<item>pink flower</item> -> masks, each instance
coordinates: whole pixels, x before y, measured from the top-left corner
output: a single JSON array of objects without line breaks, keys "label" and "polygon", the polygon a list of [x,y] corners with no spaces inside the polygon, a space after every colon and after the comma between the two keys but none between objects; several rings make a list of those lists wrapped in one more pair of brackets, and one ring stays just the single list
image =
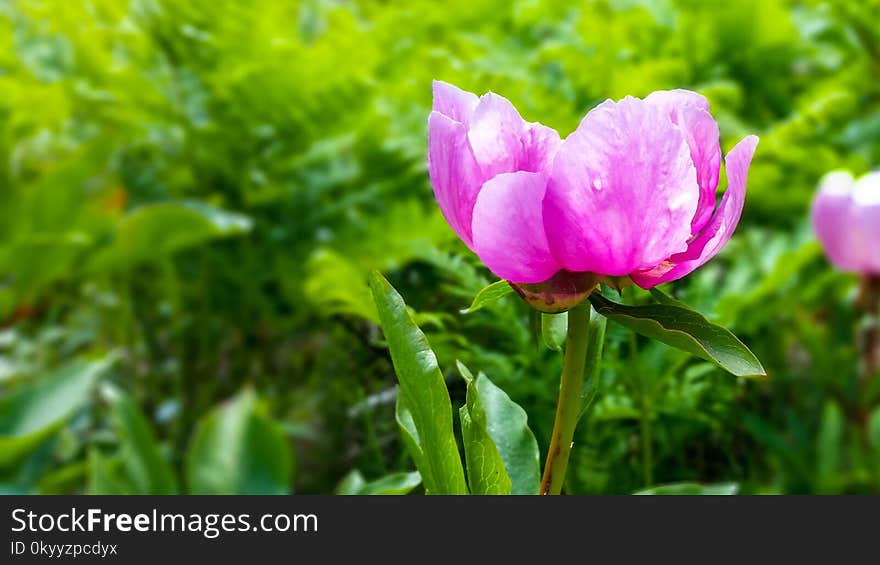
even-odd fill
[{"label": "pink flower", "polygon": [[630,277],[645,289],[686,275],[712,258],[727,243],[739,220],[744,201],[748,167],[759,138],[747,136],[726,157],[729,186],[716,210],[715,201],[721,158],[718,129],[704,97],[684,90],[654,92],[643,100],[629,97],[618,102],[606,101],[589,112],[575,132],[562,142],[553,129],[523,120],[509,101],[491,92],[479,98],[446,83],[435,81],[433,110],[429,119],[429,171],[436,199],[452,229],[498,277],[517,283],[544,283],[561,270]]},{"label": "pink flower", "polygon": [[849,172],[837,171],[828,174],[820,181],[820,187],[812,206],[812,221],[816,234],[832,264],[841,270],[850,271],[865,275],[880,274],[880,193],[880,172],[869,173],[856,180]]}]

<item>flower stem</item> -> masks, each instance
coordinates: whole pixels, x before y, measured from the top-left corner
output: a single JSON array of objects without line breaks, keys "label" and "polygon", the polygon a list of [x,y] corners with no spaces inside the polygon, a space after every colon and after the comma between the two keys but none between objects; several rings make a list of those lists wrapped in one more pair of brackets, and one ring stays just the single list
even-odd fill
[{"label": "flower stem", "polygon": [[559,396],[553,431],[545,465],[540,494],[560,494],[564,483],[569,458],[573,442],[574,432],[580,416],[585,364],[588,350],[590,323],[590,303],[585,301],[568,312],[568,330],[565,349]]},{"label": "flower stem", "polygon": [[859,334],[859,350],[861,359],[856,407],[856,419],[864,431],[864,440],[868,443],[868,424],[871,408],[870,393],[874,380],[880,371],[880,277],[873,275],[866,275],[861,279],[857,302],[859,307],[865,314]]},{"label": "flower stem", "polygon": [[859,305],[866,315],[865,323],[860,336],[860,348],[862,356],[861,378],[863,386],[875,376],[880,368],[880,326],[880,287],[880,277],[874,276],[865,276],[861,281],[858,300]]}]

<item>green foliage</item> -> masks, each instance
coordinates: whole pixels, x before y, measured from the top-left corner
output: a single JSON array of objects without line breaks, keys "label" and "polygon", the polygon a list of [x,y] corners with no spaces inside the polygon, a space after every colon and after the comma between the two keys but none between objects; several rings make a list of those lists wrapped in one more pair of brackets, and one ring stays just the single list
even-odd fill
[{"label": "green foliage", "polygon": [[[131,399],[114,393],[109,400],[112,426],[119,438],[122,446],[114,461],[117,473],[108,468],[101,469],[102,462],[97,452],[93,454],[93,471],[96,475],[92,492],[101,495],[102,484],[113,484],[125,494],[175,494],[179,491],[173,469],[165,459],[148,421]],[[118,473],[112,480],[111,475]]]},{"label": "green foliage", "polygon": [[0,468],[9,466],[36,449],[63,425],[65,421],[87,402],[98,377],[107,366],[107,361],[75,360],[35,383],[30,383],[0,398]]},{"label": "green foliage", "polygon": [[[467,383],[466,404],[461,408],[462,430],[468,462],[468,474],[472,493],[491,494],[535,494],[539,491],[540,471],[538,444],[528,424],[526,412],[484,374],[480,372],[475,378],[460,361],[457,367]],[[481,479],[476,483],[481,485],[492,484],[486,477],[498,476],[495,492],[485,489],[479,490],[472,478],[476,475]],[[465,419],[470,422],[471,432],[466,431]],[[477,457],[470,456],[475,450]]]},{"label": "green foliage", "polygon": [[766,376],[763,366],[749,349],[729,331],[722,327],[711,323],[700,314],[679,303],[666,299],[661,303],[653,305],[627,306],[610,301],[599,293],[593,293],[589,299],[593,306],[599,314],[624,326],[633,331],[713,362],[736,376]]},{"label": "green foliage", "polygon": [[[454,236],[434,203],[425,169],[425,128],[432,78],[443,79],[480,93],[491,90],[510,98],[525,116],[570,133],[588,109],[605,99],[682,87],[706,94],[719,123],[723,150],[751,132],[762,138],[750,172],[746,209],[734,238],[717,258],[669,288],[674,297],[742,338],[765,366],[770,379],[732,379],[715,365],[609,323],[602,367],[587,368],[586,411],[575,442],[567,492],[632,493],[658,484],[739,485],[739,492],[877,493],[880,483],[880,391],[858,386],[854,278],[831,270],[807,227],[808,203],[822,174],[837,167],[863,173],[880,164],[880,39],[876,1],[752,0],[734,2],[470,1],[393,3],[255,0],[247,3],[157,0],[22,1],[0,3],[0,350],[0,487],[5,492],[189,492],[198,453],[226,469],[201,485],[210,492],[243,490],[254,475],[264,491],[331,492],[354,468],[371,479],[352,492],[415,489],[411,463],[394,416],[396,378],[383,343],[368,280],[372,269],[382,270],[405,296],[440,363],[431,375],[450,374],[456,359],[491,376],[493,383],[526,412],[542,453],[546,449],[558,387],[560,355],[533,341],[528,310],[501,281],[463,316],[458,311],[494,279]],[[229,420],[262,439],[220,457],[212,434]],[[467,384],[450,379],[447,415],[467,403]],[[628,308],[650,308],[648,294],[625,291],[619,302]],[[268,444],[282,454],[269,462],[259,453]]]},{"label": "green foliage", "polygon": [[472,378],[468,383],[466,404],[460,408],[461,431],[466,459],[467,478],[470,493],[477,495],[500,495],[511,494],[512,484],[497,446],[489,434],[487,416]]},{"label": "green foliage", "polygon": [[470,306],[461,312],[465,314],[469,314],[481,309],[494,302],[514,292],[513,288],[507,281],[501,280],[493,283],[481,289],[474,298]]},{"label": "green foliage", "polygon": [[565,343],[568,327],[568,317],[567,312],[557,314],[553,314],[541,313],[541,324],[543,341],[546,347],[553,351],[561,351]]},{"label": "green foliage", "polygon": [[268,418],[252,390],[245,390],[226,404],[216,409],[200,422],[187,452],[186,471],[189,492],[194,494],[289,494],[293,468],[293,461],[284,432],[277,423]]},{"label": "green foliage", "polygon": [[425,337],[408,312],[402,298],[380,273],[374,272],[369,281],[400,387],[397,395],[396,416],[405,443],[420,473],[427,494],[467,494],[461,461],[452,426],[452,409],[444,378],[439,369],[436,357]]},{"label": "green foliage", "polygon": [[649,488],[633,493],[639,495],[733,495],[738,493],[740,487],[735,483],[706,484],[692,483],[676,483]]},{"label": "green foliage", "polygon": [[584,382],[580,396],[581,400],[580,417],[586,412],[596,395],[598,391],[605,344],[607,321],[605,317],[596,315],[595,311],[591,311],[589,334],[587,349],[588,353],[585,366]]},{"label": "green foliage", "polygon": [[112,244],[100,250],[93,255],[87,267],[90,271],[117,269],[124,269],[130,265],[149,260],[156,261],[188,247],[197,246],[215,238],[241,233],[250,229],[250,221],[244,216],[229,213],[198,202],[150,204],[137,209],[120,219],[114,234]]},{"label": "green foliage", "polygon": [[353,469],[340,483],[336,490],[336,494],[349,495],[400,495],[407,494],[422,483],[418,472],[404,472],[391,474],[372,481],[366,481],[359,471]]}]

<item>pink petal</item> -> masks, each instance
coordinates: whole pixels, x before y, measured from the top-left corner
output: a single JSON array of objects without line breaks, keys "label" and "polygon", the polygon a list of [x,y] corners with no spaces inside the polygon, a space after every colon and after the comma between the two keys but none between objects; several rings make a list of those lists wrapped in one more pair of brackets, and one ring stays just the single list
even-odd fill
[{"label": "pink petal", "polygon": [[519,283],[538,283],[549,279],[561,268],[550,253],[544,229],[541,204],[545,194],[547,175],[543,173],[521,172],[500,174],[484,184],[476,202],[473,213],[473,225],[474,251],[493,273],[503,279]]},{"label": "pink petal", "polygon": [[696,170],[700,194],[697,210],[692,222],[692,233],[698,233],[711,216],[715,206],[715,193],[718,184],[721,158],[718,126],[710,114],[708,101],[701,95],[687,90],[674,90],[672,91],[658,91],[651,94],[645,99],[647,103],[661,107],[682,130],[689,147]]},{"label": "pink petal", "polygon": [[852,191],[855,180],[849,172],[837,171],[826,175],[820,183],[820,188],[812,204],[811,218],[814,229],[830,261],[839,269],[858,272],[863,261],[859,257],[863,254],[858,252],[860,236],[853,237],[856,226],[853,212]]},{"label": "pink petal", "polygon": [[432,110],[440,113],[455,121],[468,125],[479,101],[478,97],[474,94],[460,89],[454,85],[444,82],[435,80],[432,84],[433,96],[433,101]]},{"label": "pink petal", "polygon": [[696,168],[697,180],[700,190],[700,195],[696,212],[691,227],[693,233],[697,233],[709,221],[715,207],[717,186],[719,181],[721,154],[719,139],[719,130],[716,122],[708,112],[693,107],[689,107],[681,110],[675,121],[683,131],[690,150],[692,159]]},{"label": "pink petal", "polygon": [[561,145],[561,140],[557,131],[539,123],[529,123],[523,141],[523,147],[517,163],[519,170],[550,173],[556,153]]},{"label": "pink petal", "polygon": [[865,274],[880,274],[880,217],[880,171],[864,175],[855,182],[852,191],[853,211],[853,226],[847,233],[851,234],[846,242],[848,254],[859,259],[858,272]]},{"label": "pink petal", "polygon": [[680,108],[689,106],[698,108],[708,112],[710,107],[707,99],[702,95],[692,91],[683,89],[672,89],[674,90],[656,91],[651,93],[645,98],[645,102],[671,110],[673,108]]},{"label": "pink petal", "polygon": [[436,111],[430,114],[428,125],[428,171],[436,200],[451,228],[469,247],[473,248],[471,228],[473,207],[482,183],[479,168],[468,141],[466,126]]},{"label": "pink petal", "polygon": [[472,118],[468,135],[475,156],[485,178],[489,179],[498,174],[518,170],[517,163],[523,146],[522,142],[527,126],[515,108],[507,99],[490,92],[481,97]]},{"label": "pink petal", "polygon": [[583,120],[577,130],[564,141],[556,156],[544,204],[546,229],[551,248],[558,261],[569,271],[585,271],[618,276],[653,267],[671,255],[686,250],[699,195],[695,169],[682,132],[661,108],[630,97],[618,103],[607,101],[594,109]]},{"label": "pink petal", "polygon": [[746,137],[729,152],[726,159],[728,187],[715,214],[684,252],[672,256],[652,269],[630,274],[634,282],[645,289],[683,277],[713,258],[728,242],[739,221],[744,203],[749,165],[759,140],[752,135]]}]

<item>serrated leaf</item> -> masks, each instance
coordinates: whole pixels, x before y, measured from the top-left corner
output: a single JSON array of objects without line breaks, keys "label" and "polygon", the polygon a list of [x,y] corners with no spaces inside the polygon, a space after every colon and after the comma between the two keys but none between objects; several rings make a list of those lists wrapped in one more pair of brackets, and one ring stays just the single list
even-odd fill
[{"label": "serrated leaf", "polygon": [[638,333],[712,362],[734,375],[743,377],[766,376],[766,372],[758,359],[737,337],[728,330],[710,322],[698,312],[682,306],[665,303],[636,306],[619,304],[607,299],[599,293],[593,293],[589,298],[593,306],[598,313]]},{"label": "serrated leaf", "polygon": [[469,314],[479,310],[497,301],[514,292],[514,291],[508,282],[504,280],[500,280],[489,285],[480,290],[475,297],[472,303],[468,308],[461,311],[464,314]]},{"label": "serrated leaf", "polygon": [[402,298],[380,273],[374,272],[371,277],[370,286],[400,386],[396,409],[397,419],[405,445],[416,465],[428,494],[467,494],[464,472],[453,431],[452,408],[445,381],[439,369],[436,357],[426,338],[410,315]]},{"label": "serrated leaf", "polygon": [[542,335],[545,346],[552,351],[561,351],[565,343],[568,327],[568,313],[565,312],[556,314],[541,313],[541,319]]}]

